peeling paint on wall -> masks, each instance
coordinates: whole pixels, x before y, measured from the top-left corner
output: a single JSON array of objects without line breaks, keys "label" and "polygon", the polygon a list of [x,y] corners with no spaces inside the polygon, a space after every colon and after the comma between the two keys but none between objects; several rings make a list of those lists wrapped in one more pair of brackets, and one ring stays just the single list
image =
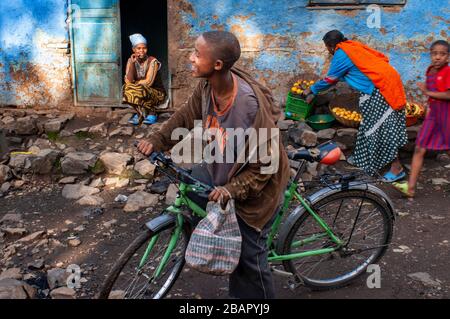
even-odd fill
[{"label": "peeling paint on wall", "polygon": [[169,40],[172,44],[170,61],[172,68],[175,86],[174,104],[178,105],[186,95],[190,92],[194,83],[188,80],[189,74],[186,70],[189,63],[187,59],[195,38],[204,31],[213,30],[227,30],[236,34],[242,45],[242,57],[239,63],[250,71],[262,82],[271,88],[277,100],[283,103],[288,89],[288,83],[299,76],[304,75],[319,77],[328,69],[329,57],[320,38],[330,29],[339,29],[345,33],[347,37],[359,40],[385,53],[390,57],[391,63],[401,74],[409,96],[418,99],[415,82],[424,79],[424,74],[429,62],[428,49],[432,41],[443,38],[447,40],[450,29],[449,0],[424,1],[420,0],[407,0],[406,6],[382,9],[381,28],[369,28],[366,23],[370,13],[365,10],[311,10],[306,8],[308,0],[291,1],[287,0],[225,0],[214,2],[207,0],[171,0],[169,8],[169,21],[176,21],[169,34]]},{"label": "peeling paint on wall", "polygon": [[1,1],[0,6],[0,105],[14,105],[22,107],[53,107],[63,104],[72,103],[72,95],[70,75],[70,62],[68,33],[66,25],[67,9],[67,0],[42,0],[38,1],[26,0],[18,1]]}]

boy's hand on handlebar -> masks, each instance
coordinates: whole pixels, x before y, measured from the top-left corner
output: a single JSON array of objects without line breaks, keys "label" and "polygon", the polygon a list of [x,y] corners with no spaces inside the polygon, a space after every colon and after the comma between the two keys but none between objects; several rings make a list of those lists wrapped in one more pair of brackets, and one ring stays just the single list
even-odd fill
[{"label": "boy's hand on handlebar", "polygon": [[141,141],[140,141],[137,147],[138,149],[138,151],[147,156],[151,155],[153,151],[153,144],[150,143],[150,142],[143,140]]}]

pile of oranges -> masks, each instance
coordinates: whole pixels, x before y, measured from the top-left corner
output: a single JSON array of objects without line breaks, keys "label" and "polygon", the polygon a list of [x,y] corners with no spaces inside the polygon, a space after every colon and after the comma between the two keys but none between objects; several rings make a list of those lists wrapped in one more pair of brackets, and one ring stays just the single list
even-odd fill
[{"label": "pile of oranges", "polygon": [[299,95],[302,95],[304,91],[312,86],[315,82],[316,81],[308,80],[300,80],[296,82],[295,82],[292,87],[291,89],[291,93]]},{"label": "pile of oranges", "polygon": [[362,118],[361,114],[355,111],[351,111],[346,109],[342,107],[334,107],[332,110],[335,115],[340,117],[346,120],[354,121],[359,123],[360,121],[361,123]]}]

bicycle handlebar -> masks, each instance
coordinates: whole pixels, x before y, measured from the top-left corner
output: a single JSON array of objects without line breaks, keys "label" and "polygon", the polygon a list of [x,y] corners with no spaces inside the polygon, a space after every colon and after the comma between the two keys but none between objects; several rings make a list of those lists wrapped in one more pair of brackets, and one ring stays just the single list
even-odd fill
[{"label": "bicycle handlebar", "polygon": [[[169,168],[179,175],[183,177],[190,182],[187,184],[191,184],[197,187],[203,188],[205,192],[211,192],[215,188],[202,182],[195,178],[191,175],[191,171],[178,166],[173,162],[171,158],[166,156],[163,152],[152,152],[149,157],[149,161],[153,164],[160,170],[167,175],[179,181],[186,182],[175,176],[171,174],[164,169],[164,166]],[[137,147],[138,143],[137,141],[133,143]]]}]

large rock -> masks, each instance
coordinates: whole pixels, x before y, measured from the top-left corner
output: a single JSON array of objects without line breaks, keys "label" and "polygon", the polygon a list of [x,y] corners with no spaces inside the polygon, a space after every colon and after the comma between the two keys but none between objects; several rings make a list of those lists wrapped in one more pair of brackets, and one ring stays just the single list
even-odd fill
[{"label": "large rock", "polygon": [[320,139],[325,140],[329,140],[333,139],[336,134],[336,130],[332,128],[330,128],[328,129],[321,130],[317,133],[317,137]]},{"label": "large rock", "polygon": [[39,174],[48,174],[51,172],[57,161],[63,154],[59,151],[51,149],[44,149],[39,152],[36,157],[30,157],[31,164],[30,171]]},{"label": "large rock", "polygon": [[0,280],[7,279],[11,279],[22,280],[23,276],[21,273],[21,269],[19,268],[9,268],[1,273],[0,276]]},{"label": "large rock", "polygon": [[121,153],[109,152],[101,155],[100,158],[101,161],[105,167],[107,173],[111,174],[120,175],[125,170],[127,165],[131,162],[132,158],[130,155]]},{"label": "large rock", "polygon": [[103,137],[106,137],[107,135],[107,131],[108,129],[106,123],[105,124],[104,122],[97,125],[93,126],[90,128],[89,129],[89,133],[97,134]]},{"label": "large rock", "polygon": [[120,127],[113,130],[109,133],[109,136],[112,137],[117,135],[122,136],[132,136],[134,131],[134,128],[130,126],[125,126],[127,127]]},{"label": "large rock", "polygon": [[55,289],[50,292],[50,295],[52,299],[76,299],[76,292],[74,289],[66,287],[61,287],[56,289]]},{"label": "large rock", "polygon": [[93,195],[99,193],[100,191],[99,189],[87,186],[80,184],[66,184],[63,189],[62,191],[62,195],[64,198],[73,199],[79,199],[85,196],[89,195]]},{"label": "large rock", "polygon": [[43,128],[46,133],[53,132],[60,132],[68,120],[68,118],[66,117],[60,117],[58,118],[52,119],[48,121],[43,124]]},{"label": "large rock", "polygon": [[80,205],[93,206],[101,206],[104,204],[104,200],[101,197],[93,195],[86,195],[77,201],[77,203]]},{"label": "large rock", "polygon": [[61,161],[61,165],[62,173],[68,175],[75,175],[87,173],[90,168],[94,167],[96,162],[98,158],[96,154],[81,152],[73,152],[66,155]]},{"label": "large rock", "polygon": [[0,221],[0,225],[2,223],[8,222],[17,223],[22,222],[23,218],[21,214],[9,213],[10,214],[5,214]]},{"label": "large rock", "polygon": [[54,289],[60,287],[66,286],[67,280],[70,274],[64,269],[58,268],[52,268],[54,269],[50,269],[47,273],[47,281],[50,289]]},{"label": "large rock", "polygon": [[300,139],[300,145],[308,147],[311,147],[317,145],[318,140],[317,133],[316,133],[312,131],[305,131],[301,134]]},{"label": "large rock", "polygon": [[302,143],[306,140],[309,145],[312,141],[310,139],[315,137],[317,142],[317,135],[313,130],[312,128],[308,126],[305,122],[299,122],[294,126],[289,128],[288,135],[290,140],[299,145],[305,145]]},{"label": "large rock", "polygon": [[15,279],[8,278],[0,280],[0,299],[32,299],[36,297],[36,289],[32,287],[26,283]]},{"label": "large rock", "polygon": [[125,213],[126,212],[134,212],[138,211],[143,208],[156,205],[158,202],[158,195],[152,194],[142,191],[137,191],[128,197],[127,203],[124,208]]},{"label": "large rock", "polygon": [[47,174],[51,172],[57,161],[63,154],[59,151],[51,149],[40,150],[37,154],[18,154],[10,157],[9,166],[20,172],[26,173]]},{"label": "large rock", "polygon": [[34,241],[40,237],[46,232],[44,231],[38,231],[20,239],[19,242],[24,243],[26,243]]},{"label": "large rock", "polygon": [[339,129],[337,132],[337,136],[340,137],[348,136],[349,137],[356,137],[358,132],[358,130],[354,128],[345,128],[343,129]]},{"label": "large rock", "polygon": [[1,184],[11,179],[12,178],[12,174],[11,170],[8,166],[1,164],[0,165],[0,184]]},{"label": "large rock", "polygon": [[177,196],[178,192],[178,187],[174,184],[170,184],[167,190],[165,197],[165,203],[168,205],[174,204],[173,203]]},{"label": "large rock", "polygon": [[15,121],[13,130],[14,130],[16,134],[23,135],[32,135],[37,133],[37,120],[30,116],[25,116],[27,117],[19,118]]},{"label": "large rock", "polygon": [[153,177],[156,167],[156,166],[149,162],[151,161],[148,160],[142,160],[135,164],[134,169],[136,171],[142,176],[146,178],[150,178]]}]

